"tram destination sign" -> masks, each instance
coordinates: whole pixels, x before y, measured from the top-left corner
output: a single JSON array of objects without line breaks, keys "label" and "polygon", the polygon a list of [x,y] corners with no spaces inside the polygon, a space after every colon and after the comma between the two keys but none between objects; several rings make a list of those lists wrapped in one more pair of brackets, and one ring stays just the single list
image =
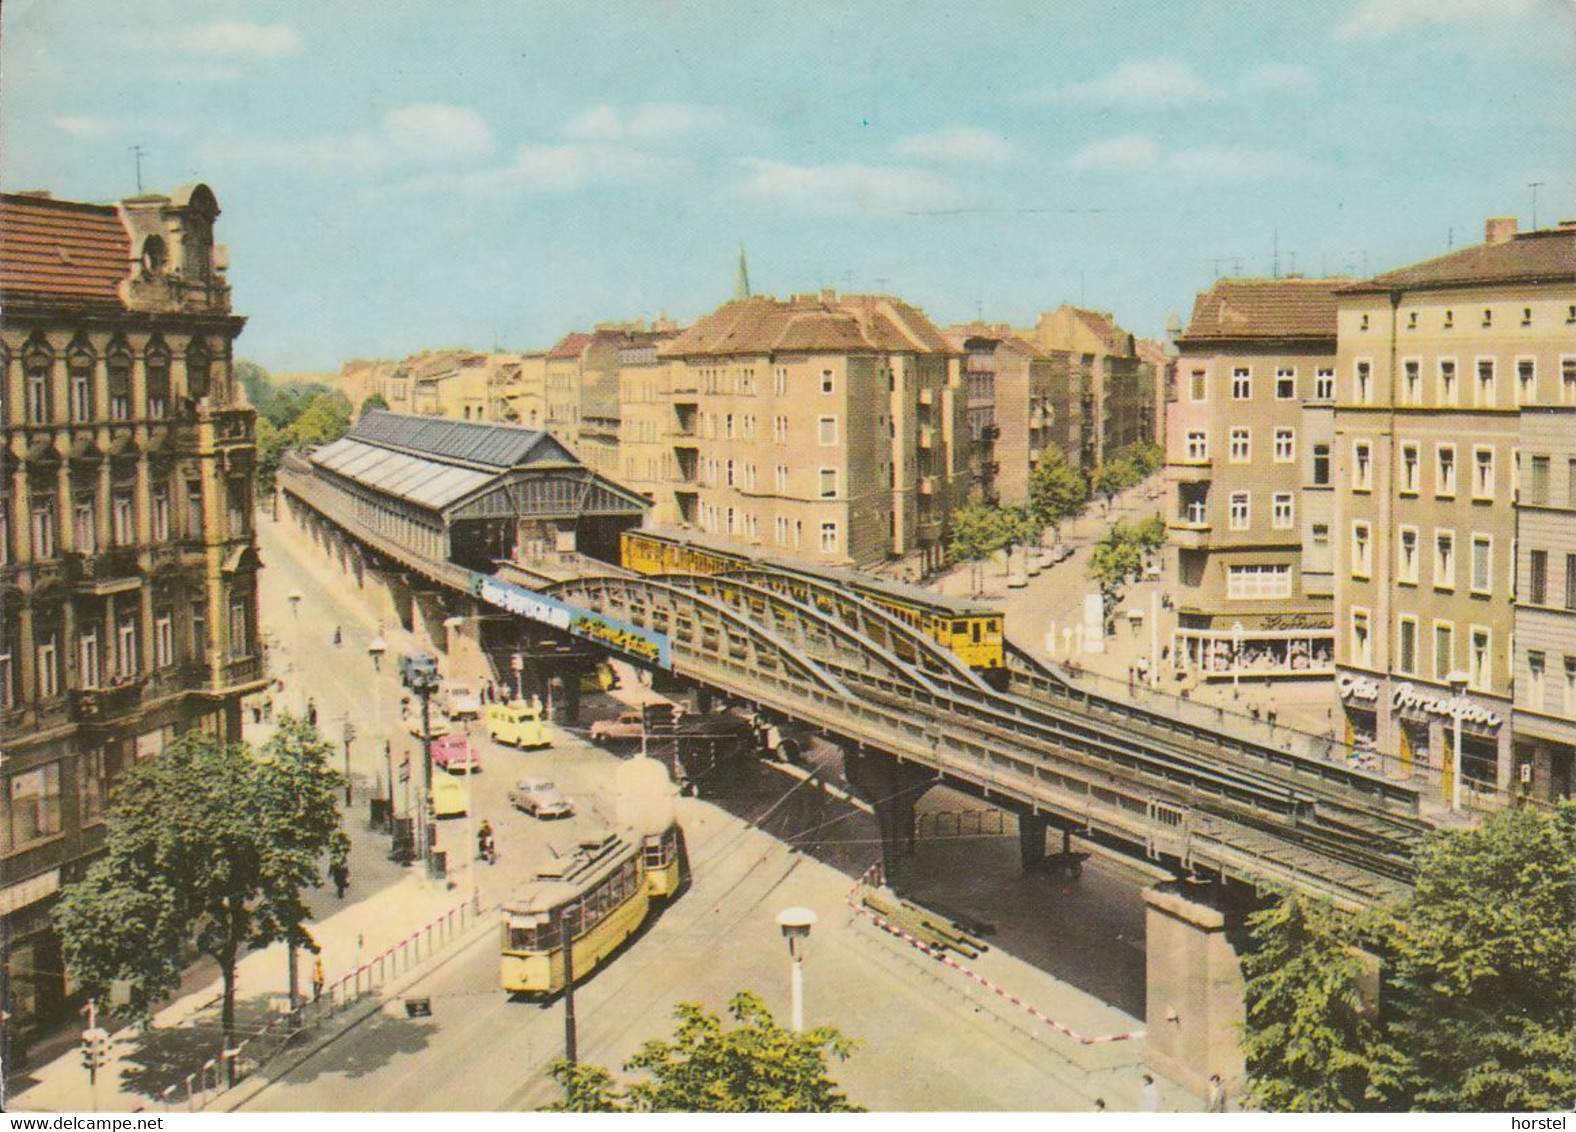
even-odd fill
[{"label": "tram destination sign", "polygon": [[473,580],[472,593],[479,599],[507,611],[550,626],[632,657],[643,663],[666,669],[672,668],[670,640],[667,635],[640,627],[625,621],[571,605],[512,583],[477,574]]}]

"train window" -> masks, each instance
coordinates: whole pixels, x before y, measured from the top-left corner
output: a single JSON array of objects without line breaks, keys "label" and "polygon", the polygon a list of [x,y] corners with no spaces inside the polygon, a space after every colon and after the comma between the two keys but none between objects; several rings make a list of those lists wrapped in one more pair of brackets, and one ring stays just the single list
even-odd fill
[{"label": "train window", "polygon": [[539,939],[539,929],[535,927],[529,927],[509,926],[508,931],[507,949],[517,951],[530,951],[540,949],[542,945]]},{"label": "train window", "polygon": [[967,631],[967,622],[959,620],[952,622],[952,632],[956,635],[964,635]]},{"label": "train window", "polygon": [[971,638],[973,643],[977,644],[981,642],[982,636],[982,623],[976,619],[971,626]]}]

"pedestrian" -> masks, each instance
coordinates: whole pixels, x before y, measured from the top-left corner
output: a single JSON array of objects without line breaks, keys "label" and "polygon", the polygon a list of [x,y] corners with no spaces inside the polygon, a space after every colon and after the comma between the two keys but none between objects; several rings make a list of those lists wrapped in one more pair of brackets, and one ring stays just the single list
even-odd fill
[{"label": "pedestrian", "polygon": [[342,861],[333,863],[330,871],[333,882],[336,888],[337,898],[343,899],[350,882],[349,877],[348,864]]},{"label": "pedestrian", "polygon": [[333,636],[333,646],[337,649],[342,647],[342,630],[340,626],[336,625]]},{"label": "pedestrian", "polygon": [[1217,1073],[1210,1076],[1208,1086],[1206,1111],[1212,1113],[1226,1113],[1226,1091],[1221,1076]]},{"label": "pedestrian", "polygon": [[260,724],[262,721],[262,706],[260,702],[255,699],[249,704],[254,724]]},{"label": "pedestrian", "polygon": [[1093,1103],[1093,1112],[1098,1114],[1106,1112],[1106,1103],[1103,1097],[1096,1097]]},{"label": "pedestrian", "polygon": [[263,714],[264,720],[271,723],[273,719],[274,707],[274,700],[273,693],[270,691],[265,694],[263,705]]},{"label": "pedestrian", "polygon": [[318,719],[317,709],[314,698],[308,698],[306,713],[307,721],[311,727],[316,727]]},{"label": "pedestrian", "polygon": [[314,1003],[319,1000],[325,985],[325,975],[322,957],[320,953],[315,956],[312,974],[313,999]]},{"label": "pedestrian", "polygon": [[1159,1113],[1159,1094],[1154,1078],[1149,1073],[1143,1073],[1139,1101],[1140,1111],[1146,1113]]}]

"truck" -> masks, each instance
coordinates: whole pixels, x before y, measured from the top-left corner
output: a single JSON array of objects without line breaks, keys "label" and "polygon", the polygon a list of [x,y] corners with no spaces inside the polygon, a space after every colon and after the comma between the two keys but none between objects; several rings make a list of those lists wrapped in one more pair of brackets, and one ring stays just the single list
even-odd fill
[{"label": "truck", "polygon": [[419,672],[436,680],[438,673],[438,661],[436,656],[429,652],[402,653],[399,658],[399,674],[401,682],[406,688],[414,690],[415,676]]}]

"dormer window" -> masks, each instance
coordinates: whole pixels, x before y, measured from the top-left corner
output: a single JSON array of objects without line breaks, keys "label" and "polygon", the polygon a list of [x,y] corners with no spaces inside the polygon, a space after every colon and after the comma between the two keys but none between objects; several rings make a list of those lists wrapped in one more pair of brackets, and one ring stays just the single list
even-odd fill
[{"label": "dormer window", "polygon": [[1453,327],[1453,310],[1446,309],[1444,316],[1444,328],[1449,329]]},{"label": "dormer window", "polygon": [[1483,312],[1482,321],[1482,326],[1486,328],[1492,326],[1492,309],[1485,308]]},{"label": "dormer window", "polygon": [[1361,315],[1359,330],[1365,331],[1369,329],[1370,321],[1370,316],[1365,313]]},{"label": "dormer window", "polygon": [[144,276],[155,276],[164,272],[168,261],[168,249],[163,238],[157,235],[149,235],[143,242],[141,261]]}]

